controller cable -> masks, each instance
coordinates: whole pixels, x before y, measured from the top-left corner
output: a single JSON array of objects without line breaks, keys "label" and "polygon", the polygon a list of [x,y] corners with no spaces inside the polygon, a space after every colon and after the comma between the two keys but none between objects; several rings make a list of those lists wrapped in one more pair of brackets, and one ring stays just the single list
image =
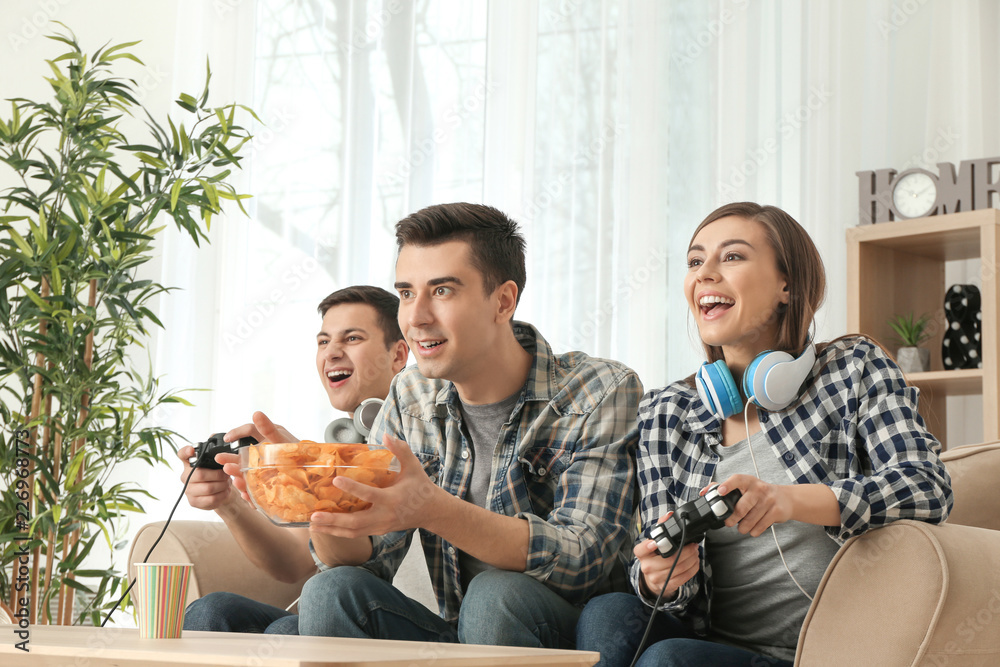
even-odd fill
[{"label": "controller cable", "polygon": [[682,546],[678,549],[662,588],[656,598],[645,631],[631,663],[629,667],[635,667],[636,664],[644,649],[653,625],[653,621],[667,586],[678,562],[684,544],[686,528],[687,514],[679,514],[678,517],[681,530],[679,542]]},{"label": "controller cable", "polygon": [[[773,522],[769,527],[777,549],[780,558],[787,572],[795,584],[805,597],[812,602],[814,597],[809,595],[792,573],[786,561],[776,535]],[[744,413],[745,431],[747,435],[747,443],[757,478],[760,479],[760,475],[753,449],[749,430],[748,415],[748,410],[753,400],[752,396],[747,399]]]},{"label": "controller cable", "polygon": [[[646,629],[632,661],[630,667],[635,666],[644,648],[652,627],[653,620],[663,595],[679,559],[681,549],[679,549],[663,586],[655,601]],[[777,550],[784,566],[791,579],[806,598],[812,601],[813,597],[808,594],[792,573],[784,556],[776,535],[773,523],[770,528]],[[749,429],[749,420],[748,411],[753,397],[748,397],[744,411],[744,423],[747,436],[747,442],[756,475],[759,479],[760,475],[752,445]],[[681,529],[680,544],[684,544],[686,524],[686,516],[679,515]]]},{"label": "controller cable", "polygon": [[[146,563],[155,548],[159,543],[164,535],[174,514],[182,499],[195,470],[203,464],[206,456],[218,453],[210,444],[214,436],[204,443],[199,443],[196,449],[198,456],[194,463],[190,463],[190,472],[185,480],[181,491],[168,516],[160,533],[141,562]],[[121,597],[108,613],[100,627],[104,627],[110,618],[129,594],[137,580],[133,579]],[[257,444],[256,438],[240,438],[239,446],[244,446],[244,439],[249,442],[245,444]],[[234,450],[226,443],[230,452]]]},{"label": "controller cable", "polygon": [[[201,460],[199,459],[191,468],[179,495],[168,516],[160,533],[142,561],[142,563],[146,563],[152,552],[158,544],[164,535],[169,524],[180,502],[183,497],[189,482],[193,474]],[[137,580],[133,579],[120,599],[119,599],[108,613],[100,627],[104,627],[110,618],[113,612],[114,613],[129,594]]]}]

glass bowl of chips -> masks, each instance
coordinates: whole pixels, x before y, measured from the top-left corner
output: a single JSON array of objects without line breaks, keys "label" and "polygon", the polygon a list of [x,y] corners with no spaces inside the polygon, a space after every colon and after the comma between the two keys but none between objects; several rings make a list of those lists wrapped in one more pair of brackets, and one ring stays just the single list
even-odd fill
[{"label": "glass bowl of chips", "polygon": [[334,486],[332,482],[338,476],[346,477],[374,487],[385,488],[393,483],[400,469],[398,461],[388,449],[370,448],[365,444],[319,443],[308,441],[291,443],[264,443],[239,448],[240,467],[246,481],[248,493],[254,505],[274,523],[283,526],[307,526],[312,512],[352,512],[367,509],[371,504]]}]

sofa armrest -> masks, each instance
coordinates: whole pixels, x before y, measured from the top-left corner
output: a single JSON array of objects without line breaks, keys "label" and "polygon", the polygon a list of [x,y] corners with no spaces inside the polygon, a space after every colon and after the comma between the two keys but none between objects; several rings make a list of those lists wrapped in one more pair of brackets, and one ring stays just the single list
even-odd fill
[{"label": "sofa armrest", "polygon": [[[163,537],[149,556],[148,562],[193,563],[192,573],[189,585],[187,603],[212,592],[221,591],[236,593],[252,599],[286,609],[297,598],[308,576],[293,585],[279,582],[255,566],[246,556],[224,523],[211,521],[172,521]],[[135,578],[134,564],[142,561],[162,530],[164,522],[154,522],[141,527],[133,540],[128,558],[130,580]]]},{"label": "sofa armrest", "polygon": [[948,523],[1000,530],[1000,489],[997,484],[997,471],[1000,471],[1000,443],[993,442],[983,444],[962,446],[950,449],[941,454],[941,458],[951,478],[954,497],[954,506],[948,519]]},{"label": "sofa armrest", "polygon": [[931,525],[921,522],[902,520],[848,541],[828,566],[800,632],[795,665],[946,665],[950,667],[1000,665],[1000,531],[957,525]]}]

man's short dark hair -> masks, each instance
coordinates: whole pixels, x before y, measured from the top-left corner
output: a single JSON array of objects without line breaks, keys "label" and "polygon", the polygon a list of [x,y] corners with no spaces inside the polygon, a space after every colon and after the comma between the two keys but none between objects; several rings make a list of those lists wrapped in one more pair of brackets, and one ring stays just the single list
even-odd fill
[{"label": "man's short dark hair", "polygon": [[506,281],[513,280],[517,287],[517,300],[519,301],[525,286],[525,240],[518,230],[517,224],[501,211],[490,206],[468,203],[450,203],[430,206],[414,213],[396,223],[397,246],[400,251],[405,245],[430,246],[454,240],[466,241],[469,245],[472,264],[482,275],[485,294],[491,294]]},{"label": "man's short dark hair", "polygon": [[366,304],[374,308],[378,317],[378,324],[382,330],[386,348],[389,349],[395,342],[404,339],[397,320],[399,297],[384,289],[368,285],[361,285],[344,288],[332,293],[323,299],[318,306],[318,311],[322,318],[330,308],[344,304]]}]

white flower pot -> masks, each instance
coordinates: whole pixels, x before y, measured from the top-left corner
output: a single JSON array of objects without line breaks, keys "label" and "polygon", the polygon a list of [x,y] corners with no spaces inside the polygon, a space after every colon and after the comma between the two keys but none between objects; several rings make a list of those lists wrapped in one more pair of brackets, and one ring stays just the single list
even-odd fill
[{"label": "white flower pot", "polygon": [[925,348],[915,347],[900,347],[897,352],[897,363],[900,368],[905,374],[928,371],[930,368],[930,350]]}]

